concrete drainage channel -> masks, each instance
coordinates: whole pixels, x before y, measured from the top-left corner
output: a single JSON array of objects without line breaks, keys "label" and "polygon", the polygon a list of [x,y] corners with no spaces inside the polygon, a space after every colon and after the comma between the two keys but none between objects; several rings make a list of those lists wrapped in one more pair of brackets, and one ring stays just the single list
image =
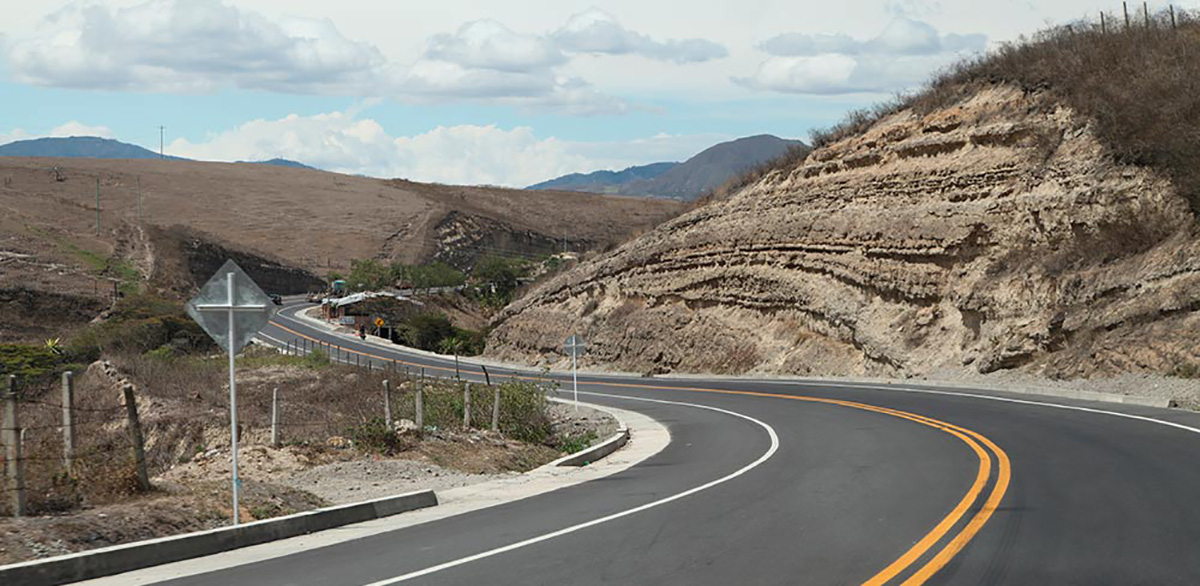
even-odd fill
[{"label": "concrete drainage channel", "polygon": [[[385,517],[438,505],[439,501],[433,490],[426,490],[351,504],[335,506],[246,524],[120,545],[40,560],[36,560],[0,567],[0,584],[18,584],[30,586],[53,585],[105,577],[154,566],[191,559]],[[621,421],[620,429],[606,440],[579,452],[552,461],[542,467],[583,466],[598,461],[626,444],[630,437],[629,428]]]},{"label": "concrete drainage channel", "polygon": [[368,501],[331,507],[240,525],[126,544],[0,567],[0,583],[34,586],[61,584],[112,575],[166,563],[180,561],[361,522],[437,505],[438,501],[433,491],[427,490]]}]

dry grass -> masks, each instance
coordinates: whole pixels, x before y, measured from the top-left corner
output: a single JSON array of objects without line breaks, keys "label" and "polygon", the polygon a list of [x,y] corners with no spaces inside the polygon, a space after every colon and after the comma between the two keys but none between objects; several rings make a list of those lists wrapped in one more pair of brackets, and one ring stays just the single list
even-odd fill
[{"label": "dry grass", "polygon": [[1055,27],[1005,45],[978,58],[962,61],[941,72],[924,90],[849,115],[844,121],[829,129],[812,134],[815,149],[860,132],[883,117],[908,107],[921,114],[952,104],[987,84],[1008,83],[1029,91],[1047,91],[1059,101],[1094,122],[1096,134],[1118,162],[1159,168],[1169,175],[1195,211],[1200,211],[1200,108],[1200,24],[1191,13],[1176,10],[1174,27],[1167,11],[1152,15],[1149,27],[1138,14],[1128,29],[1112,15],[1106,16],[1107,28],[1103,31],[1098,20]]},{"label": "dry grass", "polygon": [[[242,443],[249,445],[269,442],[272,392],[279,389],[282,441],[323,450],[331,437],[348,437],[364,450],[389,453],[412,448],[416,442],[373,443],[384,416],[383,379],[393,380],[392,408],[394,419],[413,418],[417,375],[326,364],[281,355],[257,348],[238,359],[239,430]],[[95,368],[76,377],[77,459],[70,474],[62,466],[61,411],[57,384],[44,381],[22,389],[21,418],[26,431],[25,460],[30,514],[42,514],[65,511],[84,505],[99,505],[125,501],[138,492],[129,430],[121,393],[108,377]],[[167,358],[129,352],[111,356],[112,364],[135,385],[141,423],[146,441],[146,460],[152,477],[209,449],[228,449],[228,382],[225,358],[217,356]],[[500,428],[506,437],[536,444],[554,445],[544,388],[527,383],[501,384]],[[463,387],[460,383],[428,379],[425,386],[425,425],[439,432],[463,429]],[[494,392],[482,385],[472,386],[472,428],[489,428]]]}]

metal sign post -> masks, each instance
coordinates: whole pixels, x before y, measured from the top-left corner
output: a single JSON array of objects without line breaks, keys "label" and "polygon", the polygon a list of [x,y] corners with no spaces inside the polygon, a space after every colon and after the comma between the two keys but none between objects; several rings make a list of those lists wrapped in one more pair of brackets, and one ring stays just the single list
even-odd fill
[{"label": "metal sign post", "polygon": [[578,411],[578,391],[577,368],[577,359],[579,355],[583,353],[586,347],[586,343],[582,337],[577,335],[572,335],[564,341],[564,351],[572,357],[573,383],[575,410]]},{"label": "metal sign post", "polygon": [[238,436],[235,369],[235,356],[267,322],[272,312],[270,298],[230,259],[201,289],[200,293],[187,304],[187,313],[228,353],[230,394],[233,524],[240,524],[239,502],[240,482],[238,474]]}]

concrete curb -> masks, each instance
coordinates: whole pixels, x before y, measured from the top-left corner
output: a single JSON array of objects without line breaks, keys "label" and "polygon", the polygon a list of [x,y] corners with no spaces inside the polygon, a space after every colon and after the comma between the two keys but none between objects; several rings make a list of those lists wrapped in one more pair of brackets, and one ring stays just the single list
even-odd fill
[{"label": "concrete curb", "polygon": [[0,583],[33,586],[60,584],[107,576],[157,565],[184,560],[370,520],[437,505],[438,501],[433,491],[426,490],[350,504],[336,506],[240,525],[120,545],[0,567]]},{"label": "concrete curb", "polygon": [[625,445],[630,437],[629,429],[623,427],[615,434],[603,442],[574,454],[568,455],[552,462],[547,466],[582,466],[596,461],[614,452]]}]

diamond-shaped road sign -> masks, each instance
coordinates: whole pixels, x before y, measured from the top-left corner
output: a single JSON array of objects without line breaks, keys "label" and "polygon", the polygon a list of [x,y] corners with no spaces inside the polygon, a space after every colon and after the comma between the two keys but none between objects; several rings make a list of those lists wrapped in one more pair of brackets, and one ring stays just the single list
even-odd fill
[{"label": "diamond-shaped road sign", "polygon": [[582,336],[573,335],[564,340],[564,351],[568,356],[577,357],[582,355],[586,347],[586,343]]},{"label": "diamond-shaped road sign", "polygon": [[[214,276],[202,287],[198,295],[186,304],[188,314],[228,353],[237,354],[269,320],[272,313],[273,304],[270,299],[242,269],[231,260],[227,260]],[[231,340],[230,331],[231,325],[234,333]]]}]

